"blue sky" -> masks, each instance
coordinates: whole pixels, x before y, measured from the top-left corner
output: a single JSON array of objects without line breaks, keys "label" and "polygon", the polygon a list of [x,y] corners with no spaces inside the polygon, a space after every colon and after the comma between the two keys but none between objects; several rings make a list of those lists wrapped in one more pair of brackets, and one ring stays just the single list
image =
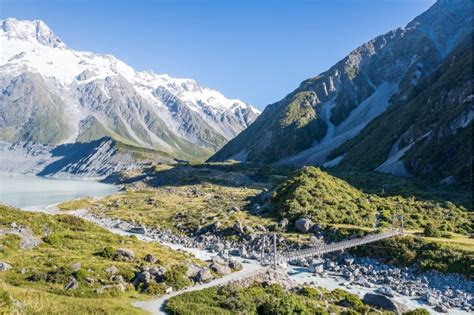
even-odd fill
[{"label": "blue sky", "polygon": [[153,70],[158,73],[167,73],[176,77],[187,77],[195,79],[202,84],[219,90],[229,97],[237,97],[262,109],[265,105],[277,101],[297,87],[301,81],[325,71],[357,46],[378,35],[407,23],[432,5],[435,0],[329,0],[325,1],[293,0],[200,0],[160,0],[154,1],[136,0],[132,1],[114,0],[0,0],[0,18],[13,17],[20,19],[43,19],[65,43],[73,49],[112,54],[139,70]]}]

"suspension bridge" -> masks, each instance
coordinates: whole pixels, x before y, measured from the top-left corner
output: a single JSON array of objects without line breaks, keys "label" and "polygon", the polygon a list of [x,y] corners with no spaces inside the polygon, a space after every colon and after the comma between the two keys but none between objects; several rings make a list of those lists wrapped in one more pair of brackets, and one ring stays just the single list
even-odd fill
[{"label": "suspension bridge", "polygon": [[262,250],[260,260],[261,264],[265,265],[266,264],[271,263],[275,270],[279,265],[283,265],[288,262],[315,257],[334,252],[343,251],[350,248],[375,242],[385,239],[404,234],[403,215],[399,219],[400,226],[396,229],[393,226],[391,230],[376,234],[372,234],[358,238],[351,239],[327,244],[319,244],[313,247],[297,250],[279,253],[277,249],[277,238],[275,233],[272,234],[273,241],[272,248],[267,251],[268,248],[266,240],[267,238],[264,236],[262,244]]}]

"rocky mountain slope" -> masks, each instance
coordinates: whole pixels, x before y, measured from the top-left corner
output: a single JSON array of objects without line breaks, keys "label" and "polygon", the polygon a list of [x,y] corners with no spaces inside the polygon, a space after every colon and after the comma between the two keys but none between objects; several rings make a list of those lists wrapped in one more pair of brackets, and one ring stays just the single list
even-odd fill
[{"label": "rocky mountain slope", "polygon": [[[417,17],[404,28],[400,28],[377,37],[354,50],[350,54],[327,71],[313,78],[306,80],[294,91],[279,102],[269,105],[254,123],[226,145],[212,157],[209,161],[220,161],[228,159],[286,164],[303,165],[307,164],[333,166],[341,162],[342,156],[329,156],[332,151],[356,136],[373,120],[391,107],[395,101],[406,102],[407,93],[417,87],[424,78],[431,76],[452,51],[472,30],[472,3],[468,1],[448,0],[440,0],[424,13]],[[368,168],[373,169],[379,166],[374,164]],[[366,147],[365,156],[370,154]]]},{"label": "rocky mountain slope", "polygon": [[57,145],[44,145],[27,142],[17,142],[12,144],[7,142],[0,142],[0,172],[6,173],[29,174],[36,174],[42,176],[60,178],[73,178],[104,179],[112,175],[116,175],[121,172],[147,166],[153,163],[173,163],[174,159],[165,153],[123,144],[109,137],[105,137],[85,143],[73,143]]},{"label": "rocky mountain slope", "polygon": [[209,155],[253,122],[259,113],[255,108],[236,99],[228,99],[217,91],[200,86],[195,80],[173,78],[167,75],[159,75],[150,71],[139,72],[112,56],[79,51],[68,48],[42,21],[20,21],[13,19],[0,20],[0,139],[8,142],[23,141],[45,144],[57,144],[92,141],[108,136],[123,143],[162,151],[179,158],[201,158]]},{"label": "rocky mountain slope", "polygon": [[472,35],[471,33],[446,59],[433,74],[421,80],[418,85],[406,90],[395,97],[389,109],[370,123],[360,134],[331,153],[330,158],[341,160],[339,168],[345,170],[375,170],[401,175],[413,174],[426,178],[441,180],[447,184],[457,181],[467,184],[472,182],[472,166],[473,161],[472,144],[474,109],[473,72]]}]

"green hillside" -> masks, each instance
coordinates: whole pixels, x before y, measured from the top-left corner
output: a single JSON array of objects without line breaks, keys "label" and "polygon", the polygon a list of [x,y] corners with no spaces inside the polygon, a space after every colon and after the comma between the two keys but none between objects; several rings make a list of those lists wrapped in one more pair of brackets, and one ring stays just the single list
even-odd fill
[{"label": "green hillside", "polygon": [[391,196],[383,197],[373,194],[364,192],[352,186],[345,181],[314,167],[305,167],[297,172],[283,183],[278,186],[271,199],[271,205],[274,212],[281,217],[287,217],[290,221],[294,221],[301,217],[310,218],[314,223],[329,224],[344,224],[371,227],[377,222],[379,227],[386,227],[391,225],[395,214],[403,214],[406,228],[419,229],[429,223],[444,231],[468,234],[472,232],[472,223],[468,212],[464,207],[448,202],[441,203],[436,201],[418,199],[414,197]]}]

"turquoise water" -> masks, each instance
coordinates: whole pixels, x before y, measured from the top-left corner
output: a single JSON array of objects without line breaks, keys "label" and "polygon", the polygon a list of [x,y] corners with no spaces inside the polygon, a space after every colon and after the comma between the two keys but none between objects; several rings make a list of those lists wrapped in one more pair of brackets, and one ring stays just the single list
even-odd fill
[{"label": "turquoise water", "polygon": [[83,197],[103,197],[117,192],[117,186],[91,181],[51,179],[35,176],[20,175],[0,174],[0,203],[6,204],[17,207],[22,208],[47,205],[70,200]]}]

